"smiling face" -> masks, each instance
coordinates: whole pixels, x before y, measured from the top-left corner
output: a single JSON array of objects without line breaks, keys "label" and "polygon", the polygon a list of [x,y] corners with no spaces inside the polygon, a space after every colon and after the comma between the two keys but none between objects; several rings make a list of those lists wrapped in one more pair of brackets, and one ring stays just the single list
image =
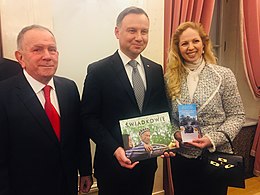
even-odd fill
[{"label": "smiling face", "polygon": [[131,13],[131,14],[126,15],[123,19],[120,25],[118,25],[115,29],[115,34],[117,38],[118,39],[119,39],[120,50],[131,59],[135,59],[146,47],[148,42],[149,22],[149,20],[146,15],[142,14],[135,14]]},{"label": "smiling face", "polygon": [[202,57],[203,49],[204,48],[202,40],[198,32],[195,30],[191,28],[188,28],[180,35],[179,40],[179,48],[181,55],[185,61],[191,63],[195,62]]},{"label": "smiling face", "polygon": [[146,144],[150,144],[150,131],[147,131],[143,133],[142,132],[141,136],[140,136],[142,141]]},{"label": "smiling face", "polygon": [[43,29],[32,29],[25,32],[21,41],[21,46],[15,54],[17,59],[22,66],[28,74],[38,81],[44,84],[47,84],[56,72],[58,64],[58,53],[56,45],[55,39],[52,34],[48,31]]}]

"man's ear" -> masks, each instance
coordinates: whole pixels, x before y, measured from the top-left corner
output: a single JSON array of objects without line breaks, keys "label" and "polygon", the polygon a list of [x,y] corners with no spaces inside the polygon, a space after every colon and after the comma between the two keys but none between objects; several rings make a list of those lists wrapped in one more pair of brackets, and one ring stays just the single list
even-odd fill
[{"label": "man's ear", "polygon": [[23,57],[20,51],[15,51],[15,56],[17,60],[20,64],[22,67],[23,68],[25,68],[25,63],[24,65]]},{"label": "man's ear", "polygon": [[117,39],[119,39],[119,27],[116,26],[114,32]]}]

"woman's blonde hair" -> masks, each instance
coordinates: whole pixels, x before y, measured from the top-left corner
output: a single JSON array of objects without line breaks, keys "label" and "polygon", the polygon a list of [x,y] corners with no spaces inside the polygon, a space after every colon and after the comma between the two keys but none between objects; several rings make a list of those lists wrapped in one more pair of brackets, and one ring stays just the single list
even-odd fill
[{"label": "woman's blonde hair", "polygon": [[206,63],[215,64],[216,64],[216,58],[213,52],[212,44],[210,39],[209,37],[204,30],[203,26],[199,23],[189,22],[185,22],[181,24],[180,24],[173,35],[171,39],[170,49],[169,50],[168,55],[168,59],[166,65],[165,79],[168,96],[173,100],[179,97],[180,96],[181,80],[184,76],[186,72],[184,68],[184,59],[183,59],[179,49],[179,41],[180,37],[185,30],[189,28],[196,30],[199,34],[200,38],[201,37],[204,48],[202,49],[204,50],[203,57]]}]

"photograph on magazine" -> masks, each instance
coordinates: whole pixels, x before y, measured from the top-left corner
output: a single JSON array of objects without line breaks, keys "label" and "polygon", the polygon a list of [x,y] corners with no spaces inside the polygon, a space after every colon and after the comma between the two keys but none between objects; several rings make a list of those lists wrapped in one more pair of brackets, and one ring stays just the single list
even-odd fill
[{"label": "photograph on magazine", "polygon": [[165,113],[160,113],[156,114],[122,120],[119,121],[123,139],[125,152],[127,157],[133,162],[155,157],[159,156],[165,152],[163,151],[174,150],[175,148],[175,144],[172,131],[172,128],[168,112],[163,112]]}]

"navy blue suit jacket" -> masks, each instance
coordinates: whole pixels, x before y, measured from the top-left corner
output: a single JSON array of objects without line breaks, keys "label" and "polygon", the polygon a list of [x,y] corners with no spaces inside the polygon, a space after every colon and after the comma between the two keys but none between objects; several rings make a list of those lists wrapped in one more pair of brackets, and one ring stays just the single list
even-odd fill
[{"label": "navy blue suit jacket", "polygon": [[[167,111],[169,111],[168,103],[165,92],[164,82],[162,68],[160,65],[146,58],[141,56],[146,76],[147,88],[145,95],[142,114],[140,112],[135,97],[133,89],[128,78],[122,61],[117,51],[113,55],[89,65],[88,72],[85,81],[82,100],[82,119],[84,127],[89,133],[90,138],[96,143],[96,150],[94,164],[94,173],[96,178],[108,178],[115,174],[122,175],[127,174],[131,171],[121,167],[116,159],[113,155],[115,151],[119,146],[123,147],[123,142],[121,132],[119,125],[119,120]],[[131,172],[137,172],[144,167],[155,173],[157,166],[156,158],[153,158],[139,163]]]},{"label": "navy blue suit jacket", "polygon": [[0,82],[0,175],[0,195],[28,194],[49,195],[58,195],[60,190],[61,182],[66,182],[70,195],[77,195],[77,186],[78,168],[82,175],[91,175],[91,160],[89,144],[89,140],[86,134],[81,128],[79,119],[80,100],[77,88],[73,81],[59,77],[53,77],[59,104],[61,119],[61,141],[59,142],[56,136],[49,120],[41,104],[33,90],[22,73],[17,76],[11,78],[4,81]]},{"label": "navy blue suit jacket", "polygon": [[18,62],[8,59],[4,58],[0,58],[0,81],[4,80],[8,78],[16,75],[21,72],[22,72],[22,68],[20,64]]}]

